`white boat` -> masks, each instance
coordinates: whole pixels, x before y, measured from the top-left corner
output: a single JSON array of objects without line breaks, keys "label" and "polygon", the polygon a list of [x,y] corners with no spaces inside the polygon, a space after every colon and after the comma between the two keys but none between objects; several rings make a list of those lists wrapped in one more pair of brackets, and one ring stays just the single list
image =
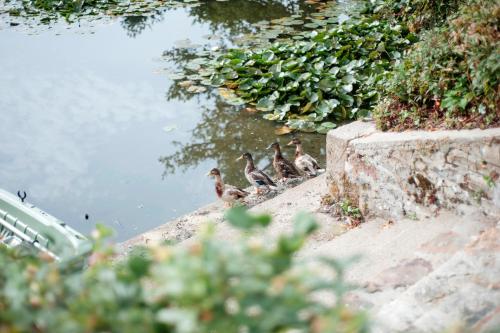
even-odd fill
[{"label": "white boat", "polygon": [[54,217],[24,200],[20,193],[16,196],[4,190],[0,189],[0,243],[12,248],[21,247],[25,247],[40,252],[44,252],[58,261],[63,262],[83,262],[92,249],[92,243],[84,236],[63,222]]}]

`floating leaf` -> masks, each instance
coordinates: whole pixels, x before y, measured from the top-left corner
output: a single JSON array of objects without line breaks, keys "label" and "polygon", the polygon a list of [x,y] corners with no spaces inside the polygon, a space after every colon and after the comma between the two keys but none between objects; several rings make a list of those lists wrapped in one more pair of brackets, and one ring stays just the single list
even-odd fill
[{"label": "floating leaf", "polygon": [[343,85],[342,88],[345,92],[351,92],[353,89],[353,85],[351,84],[345,84],[347,85]]},{"label": "floating leaf", "polygon": [[268,97],[264,97],[260,99],[259,99],[256,105],[256,109],[262,111],[269,111],[273,109],[274,107],[274,102]]},{"label": "floating leaf", "polygon": [[225,80],[224,76],[216,74],[215,76],[214,74],[210,80],[210,84],[213,86],[220,86],[224,84],[226,80]]},{"label": "floating leaf", "polygon": [[327,78],[323,79],[319,82],[318,87],[322,90],[326,92],[328,92],[333,89],[332,88],[336,87],[336,81],[330,78]]},{"label": "floating leaf", "polygon": [[182,81],[178,83],[179,86],[184,88],[188,88],[188,87],[193,85],[194,83],[194,82],[190,80],[185,80],[187,81]]},{"label": "floating leaf", "polygon": [[270,50],[268,50],[264,52],[261,57],[263,61],[269,62],[273,60],[275,56],[274,52]]},{"label": "floating leaf", "polygon": [[187,90],[188,92],[193,93],[201,93],[206,91],[207,89],[207,88],[203,86],[199,86],[193,85],[187,88]]},{"label": "floating leaf", "polygon": [[290,127],[286,126],[283,126],[276,128],[275,131],[274,131],[276,135],[284,135],[292,132],[293,131]]},{"label": "floating leaf", "polygon": [[263,117],[263,119],[274,121],[279,119],[279,115],[275,114],[265,114]]},{"label": "floating leaf", "polygon": [[241,98],[237,96],[233,90],[225,88],[219,88],[218,91],[220,96],[224,98],[225,102],[231,105],[241,105],[245,104],[245,101]]},{"label": "floating leaf", "polygon": [[316,131],[319,133],[324,134],[328,132],[330,130],[336,128],[337,125],[335,123],[329,122],[324,122],[322,123],[316,127]]},{"label": "floating leaf", "polygon": [[316,127],[313,121],[307,121],[299,119],[290,119],[287,123],[288,126],[292,129],[294,129],[306,132],[314,132],[316,131]]},{"label": "floating leaf", "polygon": [[173,80],[180,80],[185,78],[187,76],[183,73],[171,73],[167,75],[169,76],[168,77]]},{"label": "floating leaf", "polygon": [[[400,57],[409,40],[405,36],[405,29],[395,27],[386,22],[376,22],[370,18],[350,18],[329,7],[325,10],[312,15],[302,27],[309,27],[312,31],[294,31],[293,26],[304,23],[296,17],[283,18],[257,24],[261,32],[245,34],[237,41],[242,46],[225,51],[221,51],[209,61],[204,62],[195,57],[186,69],[202,67],[197,70],[197,78],[188,76],[189,80],[207,84],[208,78],[211,86],[223,86],[234,91],[234,95],[225,92],[225,101],[236,105],[246,103],[254,104],[256,110],[270,112],[264,115],[265,119],[285,121],[288,127],[304,131],[325,131],[334,125],[328,121],[334,119],[338,121],[352,119],[360,114],[360,110],[370,110],[378,100],[377,88],[392,65],[392,61]],[[319,127],[323,123],[327,123],[324,127]],[[334,24],[324,29],[327,24]]]}]

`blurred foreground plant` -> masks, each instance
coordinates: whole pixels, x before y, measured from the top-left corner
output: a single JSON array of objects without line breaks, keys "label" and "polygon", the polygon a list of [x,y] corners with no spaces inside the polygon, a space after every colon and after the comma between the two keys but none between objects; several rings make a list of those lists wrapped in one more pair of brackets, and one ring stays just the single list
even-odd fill
[{"label": "blurred foreground plant", "polygon": [[[265,243],[252,236],[254,230],[265,227],[272,221],[268,215],[251,216],[240,207],[227,212],[227,221],[244,232],[238,240],[226,241],[214,237],[212,224],[207,226],[199,239],[175,246],[159,245],[137,251],[118,263],[112,263],[113,253],[99,242],[91,259],[91,266],[84,271],[70,272],[61,270],[57,265],[36,257],[27,257],[0,247],[0,332],[185,332],[368,332],[367,321],[363,314],[350,311],[342,305],[342,296],[348,287],[343,281],[344,264],[331,259],[300,260],[295,257],[307,238],[318,226],[309,215],[296,216],[293,233]],[[96,233],[102,235],[107,232],[101,228]]]}]

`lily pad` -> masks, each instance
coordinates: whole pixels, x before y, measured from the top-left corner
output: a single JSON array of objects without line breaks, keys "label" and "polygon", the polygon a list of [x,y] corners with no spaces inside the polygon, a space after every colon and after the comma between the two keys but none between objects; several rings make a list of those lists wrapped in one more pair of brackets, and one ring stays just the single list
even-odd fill
[{"label": "lily pad", "polygon": [[190,93],[201,93],[206,91],[207,89],[207,88],[203,86],[199,86],[193,85],[187,88],[187,91]]},{"label": "lily pad", "polygon": [[241,98],[237,96],[233,90],[225,88],[219,88],[218,92],[221,97],[225,100],[225,102],[231,105],[235,105],[236,106],[245,104],[245,101]]},{"label": "lily pad", "polygon": [[316,127],[316,132],[323,134],[325,134],[330,130],[336,128],[337,126],[335,123],[331,122],[324,122],[322,123]]},{"label": "lily pad", "polygon": [[269,111],[273,109],[275,104],[273,100],[269,97],[263,97],[257,101],[256,108],[257,110],[264,111]]},{"label": "lily pad", "polygon": [[283,135],[291,133],[294,130],[287,126],[282,126],[277,128],[276,128],[274,132],[277,135]]}]

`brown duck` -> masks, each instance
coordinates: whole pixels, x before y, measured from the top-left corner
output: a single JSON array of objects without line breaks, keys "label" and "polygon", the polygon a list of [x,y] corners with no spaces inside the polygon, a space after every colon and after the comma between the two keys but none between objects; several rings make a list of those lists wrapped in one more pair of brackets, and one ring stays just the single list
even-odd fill
[{"label": "brown duck", "polygon": [[262,189],[269,190],[269,187],[276,187],[276,185],[267,174],[260,170],[255,167],[253,159],[250,153],[246,152],[237,159],[237,161],[242,159],[246,159],[246,164],[244,172],[245,176],[249,183],[253,185],[255,189],[257,194],[260,194]]},{"label": "brown duck", "polygon": [[207,175],[215,178],[215,191],[218,197],[224,202],[226,206],[231,206],[234,202],[245,198],[249,193],[241,189],[234,186],[223,183],[219,169],[213,168]]},{"label": "brown duck", "polygon": [[296,178],[300,177],[300,173],[294,165],[294,164],[283,157],[281,151],[280,146],[278,142],[274,142],[266,149],[274,149],[274,153],[273,166],[278,176],[278,178],[284,180],[288,178]]},{"label": "brown duck", "polygon": [[288,146],[292,145],[296,145],[295,158],[294,163],[298,170],[302,172],[311,177],[316,176],[320,172],[325,170],[321,169],[317,161],[307,153],[304,153],[301,141],[297,138],[293,138],[293,140],[287,144]]}]

